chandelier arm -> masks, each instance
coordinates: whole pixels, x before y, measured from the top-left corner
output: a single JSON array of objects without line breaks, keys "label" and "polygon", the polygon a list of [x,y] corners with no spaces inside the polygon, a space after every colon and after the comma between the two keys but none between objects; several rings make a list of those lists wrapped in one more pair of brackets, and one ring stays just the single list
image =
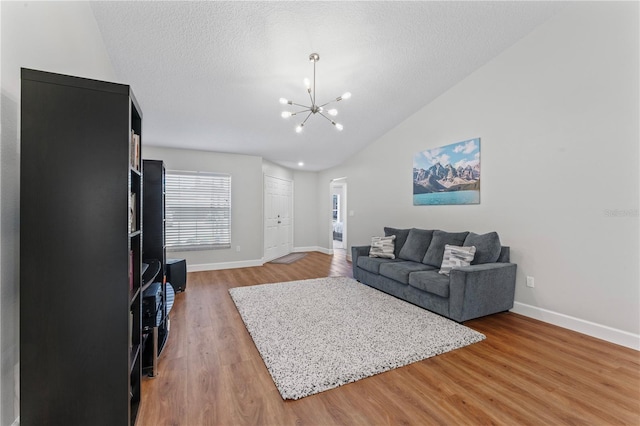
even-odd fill
[{"label": "chandelier arm", "polygon": [[311,107],[309,106],[304,105],[292,102],[289,104],[304,108],[311,110]]},{"label": "chandelier arm", "polygon": [[338,102],[335,99],[333,100],[331,100],[323,104],[318,106],[320,108],[321,108],[331,103],[336,102]]},{"label": "chandelier arm", "polygon": [[309,111],[310,113],[311,109],[308,107],[304,107],[307,109],[305,109],[291,113],[294,114],[295,114],[295,115]]},{"label": "chandelier arm", "polygon": [[331,119],[323,114],[322,112],[318,112],[319,114],[333,124],[335,124],[335,122]]},{"label": "chandelier arm", "polygon": [[302,123],[302,125],[304,125],[308,119],[312,114],[312,112],[309,112],[309,113],[305,119]]},{"label": "chandelier arm", "polygon": [[308,94],[310,98],[310,103],[311,101],[312,106],[315,105],[315,99],[314,101],[315,93],[315,86],[314,89],[314,94],[312,97],[311,90],[307,90]]}]

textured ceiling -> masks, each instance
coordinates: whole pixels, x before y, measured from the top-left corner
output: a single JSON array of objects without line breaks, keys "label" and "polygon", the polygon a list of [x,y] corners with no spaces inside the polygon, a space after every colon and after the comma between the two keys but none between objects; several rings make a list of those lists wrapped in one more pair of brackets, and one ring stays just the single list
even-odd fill
[{"label": "textured ceiling", "polygon": [[[108,2],[91,2],[94,14],[119,80],[132,86],[144,114],[144,142],[149,145],[257,155],[287,167],[298,168],[297,162],[304,161],[304,170],[321,170],[337,165],[381,136],[544,22],[563,6],[557,2],[164,2]],[[320,116],[311,116],[301,135],[293,131],[301,117],[284,119],[279,116],[285,108],[277,102],[281,96],[306,105],[308,99],[302,81],[313,76],[313,66],[307,58],[316,51],[321,58],[316,67],[317,101],[326,102],[350,90],[352,98],[336,104],[339,114],[336,120],[345,126],[341,133]]]}]

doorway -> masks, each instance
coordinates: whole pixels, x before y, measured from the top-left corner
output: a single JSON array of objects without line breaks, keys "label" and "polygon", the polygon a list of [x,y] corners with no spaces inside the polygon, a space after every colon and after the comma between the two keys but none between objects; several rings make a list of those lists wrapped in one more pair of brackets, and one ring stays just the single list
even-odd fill
[{"label": "doorway", "polygon": [[266,262],[287,255],[292,251],[293,243],[293,182],[288,180],[265,175],[264,180],[264,261]]},{"label": "doorway", "polygon": [[331,248],[334,250],[346,250],[347,246],[347,188],[346,178],[333,179],[330,184],[331,204]]}]

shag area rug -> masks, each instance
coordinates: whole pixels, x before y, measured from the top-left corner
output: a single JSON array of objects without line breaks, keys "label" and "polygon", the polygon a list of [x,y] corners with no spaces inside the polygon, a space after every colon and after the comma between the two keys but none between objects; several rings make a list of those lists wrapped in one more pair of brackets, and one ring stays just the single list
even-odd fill
[{"label": "shag area rug", "polygon": [[298,399],[478,342],[485,339],[484,335],[464,326],[360,283],[350,278],[334,277],[232,288],[229,292],[283,399]]}]

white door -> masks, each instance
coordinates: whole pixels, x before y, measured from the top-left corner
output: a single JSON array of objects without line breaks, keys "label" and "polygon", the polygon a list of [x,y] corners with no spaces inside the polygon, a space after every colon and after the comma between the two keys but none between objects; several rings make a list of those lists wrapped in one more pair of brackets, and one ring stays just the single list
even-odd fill
[{"label": "white door", "polygon": [[288,180],[273,177],[264,175],[264,195],[265,235],[264,260],[269,261],[285,255],[292,251],[293,243],[293,228],[292,224],[293,210],[293,182]]}]

